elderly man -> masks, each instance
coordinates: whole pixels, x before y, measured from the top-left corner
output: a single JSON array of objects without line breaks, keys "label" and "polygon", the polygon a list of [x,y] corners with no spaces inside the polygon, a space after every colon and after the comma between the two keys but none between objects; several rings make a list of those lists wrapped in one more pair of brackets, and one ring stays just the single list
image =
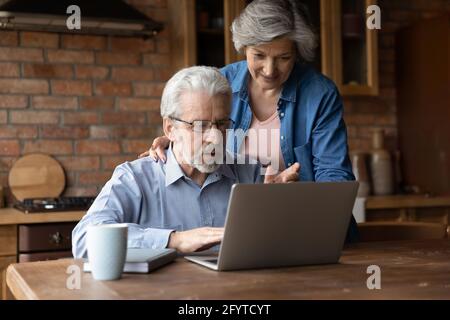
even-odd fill
[{"label": "elderly man", "polygon": [[[73,255],[77,258],[86,257],[86,232],[89,224],[127,223],[129,228],[128,237],[128,247],[139,248],[172,248],[185,253],[206,249],[218,244],[222,240],[226,211],[231,188],[234,183],[262,183],[259,164],[239,163],[236,157],[224,157],[224,134],[230,123],[229,117],[231,92],[227,80],[213,67],[191,67],[179,71],[168,82],[162,95],[161,108],[164,133],[171,141],[165,164],[161,161],[157,162],[148,157],[119,165],[115,170],[112,177],[105,185],[89,210],[73,231]],[[266,177],[266,182],[285,182],[297,180],[300,165],[296,164],[270,179]]]}]

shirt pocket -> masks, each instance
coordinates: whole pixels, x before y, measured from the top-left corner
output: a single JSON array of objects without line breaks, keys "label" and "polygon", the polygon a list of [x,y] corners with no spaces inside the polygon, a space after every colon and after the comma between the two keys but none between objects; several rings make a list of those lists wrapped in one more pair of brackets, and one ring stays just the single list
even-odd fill
[{"label": "shirt pocket", "polygon": [[294,148],[294,153],[296,160],[300,165],[300,181],[314,181],[314,175],[312,161],[312,152],[311,141],[305,144]]}]

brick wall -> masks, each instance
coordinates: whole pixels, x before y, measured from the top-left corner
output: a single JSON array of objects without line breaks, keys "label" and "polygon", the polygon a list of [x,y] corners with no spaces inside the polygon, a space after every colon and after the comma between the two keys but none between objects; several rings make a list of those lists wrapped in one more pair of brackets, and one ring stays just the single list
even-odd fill
[{"label": "brick wall", "polygon": [[[159,100],[164,83],[170,77],[168,32],[166,28],[162,33],[147,41],[135,38],[24,32],[0,31],[0,184],[6,187],[8,171],[13,161],[21,155],[32,152],[44,152],[54,155],[66,169],[67,183],[65,195],[95,195],[111,175],[113,167],[126,160],[135,159],[138,153],[146,149],[153,138],[160,133]],[[351,150],[369,150],[371,131],[374,127],[382,127],[386,129],[390,149],[396,148],[395,54],[394,47],[394,34],[397,29],[419,19],[431,17],[450,9],[450,0],[379,0],[382,11],[382,28],[379,39],[379,59],[380,95],[376,97],[362,97],[344,98],[346,119]],[[128,0],[128,2],[157,21],[166,22],[168,13],[166,0]]]},{"label": "brick wall", "polygon": [[[35,152],[43,152],[53,155],[65,168],[67,178],[65,195],[95,195],[110,176],[114,167],[126,160],[135,159],[137,155],[148,147],[153,138],[160,133],[159,99],[165,82],[168,78],[169,52],[168,31],[164,31],[152,39],[144,40],[137,38],[28,32],[0,31],[0,185],[6,187],[9,168],[20,155]],[[165,0],[129,0],[128,2],[144,13],[156,20],[164,23],[167,19],[167,4]]]},{"label": "brick wall", "polygon": [[450,0],[379,0],[378,3],[381,9],[382,23],[379,35],[379,72],[380,94],[376,97],[358,97],[344,98],[345,114],[345,118],[348,128],[350,150],[360,150],[367,151],[371,149],[371,135],[374,128],[380,127],[385,129],[387,147],[391,150],[395,150],[397,145],[395,71],[395,31],[420,19],[430,18],[450,11]]}]

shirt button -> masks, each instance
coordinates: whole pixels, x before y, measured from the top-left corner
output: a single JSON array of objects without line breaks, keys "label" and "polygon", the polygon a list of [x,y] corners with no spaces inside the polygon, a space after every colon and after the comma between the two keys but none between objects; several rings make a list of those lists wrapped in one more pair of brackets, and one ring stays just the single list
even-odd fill
[{"label": "shirt button", "polygon": [[281,112],[280,115],[280,117],[284,117],[284,112]]},{"label": "shirt button", "polygon": [[280,137],[282,141],[283,139],[284,141],[284,136],[283,135]]},{"label": "shirt button", "polygon": [[289,162],[288,164],[288,168],[289,167],[293,164]]}]

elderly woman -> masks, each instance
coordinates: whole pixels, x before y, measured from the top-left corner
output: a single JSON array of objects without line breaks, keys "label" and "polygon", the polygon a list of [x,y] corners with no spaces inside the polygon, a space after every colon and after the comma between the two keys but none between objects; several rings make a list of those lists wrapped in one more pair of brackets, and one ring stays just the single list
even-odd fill
[{"label": "elderly woman", "polygon": [[[227,77],[232,89],[232,108],[231,112],[232,128],[246,134],[234,134],[228,137],[227,146],[233,152],[244,152],[264,163],[277,164],[281,170],[292,165],[296,162],[300,163],[300,181],[345,181],[354,179],[348,155],[346,127],[343,118],[343,105],[336,86],[332,81],[316,71],[306,63],[313,60],[316,46],[316,38],[306,16],[304,8],[295,0],[255,0],[235,19],[231,27],[235,48],[246,55],[246,60],[225,66],[221,71]],[[164,149],[169,144],[165,138],[156,138],[147,155],[164,160]],[[357,226],[352,216],[347,236],[347,243],[358,239]]]}]

